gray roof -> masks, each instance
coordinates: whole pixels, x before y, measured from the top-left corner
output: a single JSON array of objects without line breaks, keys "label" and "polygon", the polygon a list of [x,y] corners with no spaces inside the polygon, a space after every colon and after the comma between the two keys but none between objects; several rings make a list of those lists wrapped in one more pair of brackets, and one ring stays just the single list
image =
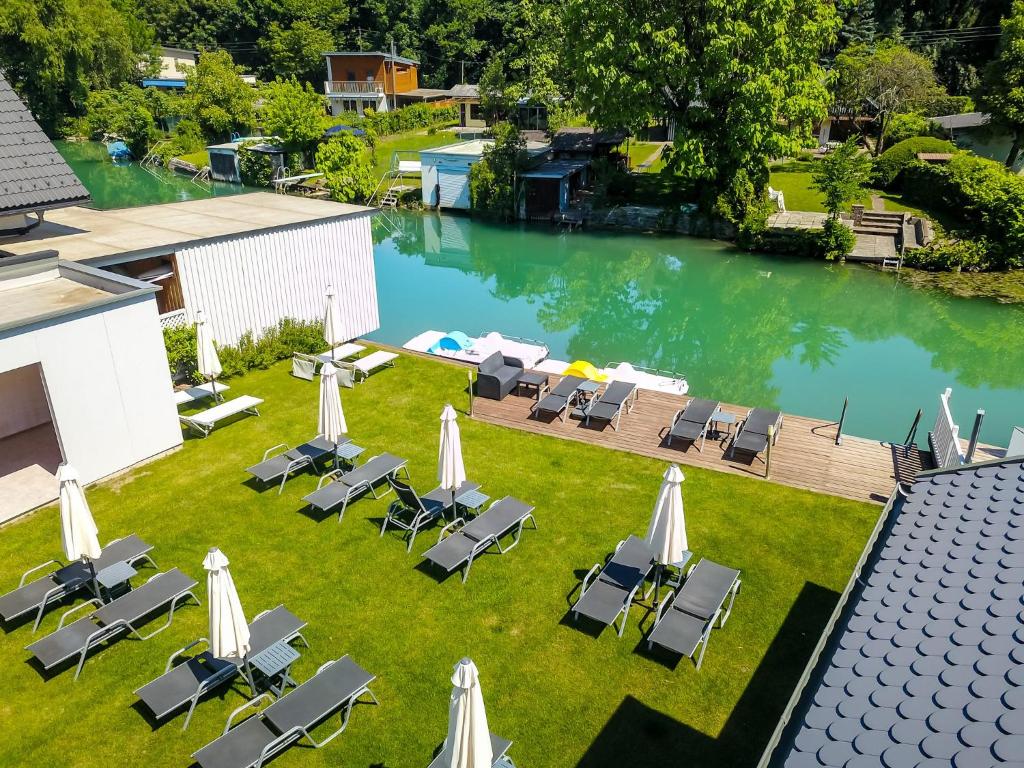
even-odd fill
[{"label": "gray roof", "polygon": [[0,74],[0,214],[10,214],[80,204],[89,200],[89,194],[50,141],[7,81]]},{"label": "gray roof", "polygon": [[454,98],[459,98],[478,99],[480,95],[479,86],[478,84],[469,84],[463,83],[461,84],[457,84],[450,89],[450,95]]},{"label": "gray roof", "polygon": [[830,766],[903,768],[941,766],[982,768],[1020,762],[1024,753],[1024,462],[1021,458],[923,474],[892,511],[795,708],[769,765],[789,768]]},{"label": "gray roof", "polygon": [[624,130],[619,129],[611,130],[598,130],[592,127],[567,127],[558,130],[551,140],[551,148],[556,151],[572,151],[589,152],[593,151],[599,146],[617,146],[627,139],[628,133]]},{"label": "gray roof", "polygon": [[980,127],[987,124],[990,120],[990,115],[980,112],[965,113],[939,116],[928,118],[931,122],[935,123],[948,130]]},{"label": "gray roof", "polygon": [[415,59],[394,55],[387,52],[375,51],[333,51],[322,54],[325,56],[377,56],[382,57],[386,60],[404,64],[418,66],[419,62]]}]

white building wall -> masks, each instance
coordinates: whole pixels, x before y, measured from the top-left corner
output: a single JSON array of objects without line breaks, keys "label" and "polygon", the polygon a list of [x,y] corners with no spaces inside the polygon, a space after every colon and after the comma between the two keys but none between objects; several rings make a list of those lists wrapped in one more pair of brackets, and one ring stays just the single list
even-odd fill
[{"label": "white building wall", "polygon": [[182,444],[182,436],[172,395],[172,386],[154,298],[149,296],[121,305],[115,305],[0,334],[0,373],[39,362],[64,459],[78,470],[84,482],[93,482]]},{"label": "white building wall", "polygon": [[345,336],[355,338],[379,328],[379,320],[370,219],[369,215],[319,222],[219,241],[181,250],[176,256],[185,307],[193,320],[197,311],[203,310],[218,344],[235,344],[243,333],[249,331],[256,335],[286,317],[309,321],[323,318],[325,310],[325,295],[329,286],[333,286],[340,306]]}]

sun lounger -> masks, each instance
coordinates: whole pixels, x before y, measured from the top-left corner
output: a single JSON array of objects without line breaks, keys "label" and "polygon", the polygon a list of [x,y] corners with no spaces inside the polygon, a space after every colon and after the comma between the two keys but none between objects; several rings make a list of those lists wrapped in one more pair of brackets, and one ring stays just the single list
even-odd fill
[{"label": "sun lounger", "polygon": [[[473,560],[493,545],[503,555],[518,544],[526,521],[531,520],[534,530],[538,527],[532,513],[535,508],[513,497],[504,497],[494,503],[483,513],[467,524],[461,517],[445,526],[440,533],[438,543],[426,551],[422,556],[449,574],[465,565],[462,582],[466,582]],[[513,534],[513,543],[503,546],[500,540],[509,534]],[[459,525],[463,526],[457,530],[453,530]]]},{"label": "sun lounger", "polygon": [[[390,504],[385,518],[382,523],[380,535],[383,536],[388,525],[408,532],[407,552],[411,551],[416,535],[420,529],[442,516],[446,510],[452,508],[452,491],[437,488],[423,496],[419,496],[411,486],[398,480],[392,475],[388,475],[388,481],[398,498]],[[466,481],[455,492],[455,496],[480,488],[478,484]]]},{"label": "sun lounger", "polygon": [[[319,435],[312,440],[302,444],[293,449],[284,444],[279,444],[265,451],[261,462],[245,469],[264,485],[279,482],[279,496],[283,489],[285,483],[294,471],[307,467],[315,469],[326,459],[335,455],[336,445]],[[346,437],[339,444],[350,442]]]},{"label": "sun lounger", "polygon": [[603,566],[595,564],[583,579],[580,596],[572,608],[574,621],[581,615],[607,626],[613,626],[621,614],[622,620],[617,630],[618,637],[622,637],[629,610],[636,597],[655,565],[655,555],[648,545],[636,536],[631,535],[628,539],[619,543],[614,554]]},{"label": "sun lounger", "polygon": [[[233,712],[221,736],[192,755],[200,768],[260,768],[275,755],[304,739],[315,748],[322,748],[344,731],[347,726],[352,708],[360,697],[367,695],[377,704],[377,700],[368,686],[376,677],[360,667],[347,655],[340,659],[323,665],[314,676],[266,708],[232,727],[235,718],[244,711],[257,708],[260,703],[271,700],[267,694],[262,694]],[[338,711],[342,714],[340,727],[320,741],[315,740],[309,731]]]},{"label": "sun lounger", "polygon": [[580,377],[572,376],[566,376],[552,389],[543,386],[538,394],[538,400],[531,408],[531,415],[537,415],[542,413],[560,415],[565,423],[569,407],[578,399],[579,388],[586,380]]},{"label": "sun lounger", "polygon": [[717,621],[720,627],[724,626],[731,612],[735,598],[741,586],[740,571],[725,567],[704,558],[697,565],[691,568],[683,585],[672,591],[659,606],[654,626],[648,637],[648,648],[656,644],[692,659],[699,645],[700,653],[696,660],[696,668],[700,669],[712,629]]},{"label": "sun lounger", "polygon": [[[93,569],[79,561],[66,565],[54,559],[26,571],[22,576],[18,588],[0,597],[0,618],[5,622],[10,622],[35,611],[36,616],[32,632],[36,631],[48,605],[58,601],[91,584]],[[109,542],[103,549],[100,556],[92,564],[96,574],[117,563],[124,562],[134,566],[145,560],[156,567],[149,553],[153,547],[134,534]],[[26,583],[27,576],[52,565],[60,566],[43,576]]]},{"label": "sun lounger", "polygon": [[[375,486],[404,468],[408,478],[407,460],[387,453],[370,458],[364,465],[357,466],[348,472],[332,471],[322,477],[316,491],[303,498],[313,508],[326,513],[341,505],[338,520],[340,524],[349,501],[368,490],[375,498],[381,498],[376,494]],[[332,481],[325,485],[324,481]]]},{"label": "sun lounger", "polygon": [[218,422],[243,412],[259,416],[258,406],[264,402],[262,399],[247,395],[243,395],[227,401],[199,413],[188,416],[179,415],[179,419],[190,428],[200,433],[205,437],[209,435]]},{"label": "sun lounger", "polygon": [[769,427],[773,428],[772,445],[776,443],[782,426],[783,416],[780,411],[755,408],[749,411],[747,416],[739,426],[732,442],[729,455],[733,456],[736,450],[752,453],[756,456],[767,449]]},{"label": "sun lounger", "polygon": [[230,389],[228,385],[217,382],[207,382],[202,384],[190,387],[185,389],[175,390],[173,395],[175,403],[179,407],[196,401],[211,397],[218,401],[223,400],[222,393]]},{"label": "sun lounger", "polygon": [[719,401],[694,398],[683,409],[675,413],[667,437],[667,443],[670,447],[674,439],[692,442],[695,446],[700,439],[700,445],[698,450],[702,452],[710,424],[720,405]]},{"label": "sun lounger", "polygon": [[638,391],[635,384],[629,382],[613,381],[607,387],[603,393],[589,404],[586,413],[586,425],[592,420],[609,422],[616,432],[624,407],[627,413],[631,411],[634,405]]},{"label": "sun lounger", "polygon": [[[243,671],[244,660],[236,658],[227,659],[215,657],[207,649],[175,664],[186,653],[202,645],[210,646],[208,638],[201,638],[178,650],[169,657],[164,673],[158,678],[136,690],[136,694],[158,721],[185,707],[189,707],[182,728],[187,728],[196,705],[203,695],[231,681]],[[282,605],[272,610],[260,613],[250,623],[250,658],[278,642],[290,642],[299,638],[308,648],[308,644],[300,632],[307,626]]]},{"label": "sun lounger", "polygon": [[[190,597],[199,605],[199,601],[192,591],[197,582],[176,568],[151,577],[146,583],[111,602],[97,608],[90,614],[65,626],[64,621],[69,615],[87,606],[95,606],[96,601],[90,601],[68,611],[62,617],[57,630],[26,647],[42,667],[48,670],[77,656],[79,660],[74,679],[78,679],[90,649],[128,632],[144,641],[171,625],[175,609],[180,601]],[[166,622],[153,632],[143,636],[138,630],[137,624],[150,615],[169,607],[169,614]]]},{"label": "sun lounger", "polygon": [[[508,751],[512,745],[512,742],[490,732],[490,737],[492,752],[492,768],[501,767],[514,767],[507,755]],[[428,768],[446,768],[451,765],[451,756],[447,749],[447,739],[438,754],[429,764]]]},{"label": "sun lounger", "polygon": [[354,356],[364,351],[367,347],[354,343],[349,342],[340,345],[327,352],[316,355],[316,359],[321,363],[341,361]]},{"label": "sun lounger", "polygon": [[399,356],[398,354],[381,350],[377,350],[364,357],[348,362],[338,362],[341,367],[352,371],[356,383],[366,380],[375,370],[385,367],[394,367],[394,362]]}]

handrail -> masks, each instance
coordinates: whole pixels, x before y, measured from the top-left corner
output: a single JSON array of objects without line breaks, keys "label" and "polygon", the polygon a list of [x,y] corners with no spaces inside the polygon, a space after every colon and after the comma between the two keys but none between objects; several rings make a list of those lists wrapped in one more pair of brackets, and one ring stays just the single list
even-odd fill
[{"label": "handrail", "polygon": [[965,459],[959,440],[959,428],[953,419],[949,405],[952,392],[951,388],[947,388],[940,396],[940,404],[933,430],[929,435],[929,440],[936,466],[942,468],[962,465]]},{"label": "handrail", "polygon": [[325,82],[325,92],[329,94],[338,93],[363,93],[382,94],[386,91],[384,82],[374,80],[360,81],[344,80],[331,80]]},{"label": "handrail", "polygon": [[919,408],[906,438],[903,443],[904,453],[905,457],[909,455],[910,447],[916,442],[916,433],[920,423],[923,414],[923,410]]},{"label": "handrail", "polygon": [[844,403],[842,409],[841,416],[838,423],[837,429],[837,433],[834,444],[838,446],[842,444],[842,436],[843,428],[847,411],[849,398],[848,396],[844,398]]},{"label": "handrail", "polygon": [[[632,363],[628,363],[633,369],[642,372],[665,377],[677,379],[686,379],[685,375],[681,372],[664,369],[660,369],[638,365]],[[611,369],[629,361],[623,361],[619,362],[609,362],[603,367],[606,369]]]}]

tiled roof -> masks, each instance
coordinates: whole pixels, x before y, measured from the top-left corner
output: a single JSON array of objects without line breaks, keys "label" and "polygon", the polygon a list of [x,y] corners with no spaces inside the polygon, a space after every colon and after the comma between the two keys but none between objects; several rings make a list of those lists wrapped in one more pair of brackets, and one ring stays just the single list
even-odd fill
[{"label": "tiled roof", "polygon": [[1024,460],[1019,459],[921,476],[892,516],[860,578],[860,591],[853,593],[799,701],[769,765],[789,768],[886,766],[890,768],[934,767],[979,768],[1024,763]]},{"label": "tiled roof", "polygon": [[0,214],[12,213],[78,204],[89,200],[89,194],[47,137],[6,80],[0,74]]},{"label": "tiled roof", "polygon": [[928,118],[933,122],[948,130],[980,127],[987,124],[990,120],[990,115],[980,112],[972,112],[940,116]]}]

